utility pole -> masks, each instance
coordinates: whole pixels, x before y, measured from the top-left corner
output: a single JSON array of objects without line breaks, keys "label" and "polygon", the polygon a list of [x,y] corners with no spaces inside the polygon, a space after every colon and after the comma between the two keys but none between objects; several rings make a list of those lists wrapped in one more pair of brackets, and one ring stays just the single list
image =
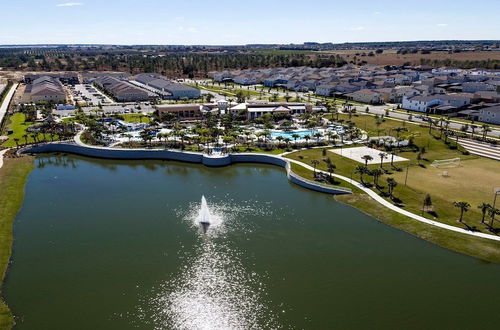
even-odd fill
[{"label": "utility pole", "polygon": [[407,165],[407,170],[405,176],[405,186],[407,186],[408,173],[410,164]]}]

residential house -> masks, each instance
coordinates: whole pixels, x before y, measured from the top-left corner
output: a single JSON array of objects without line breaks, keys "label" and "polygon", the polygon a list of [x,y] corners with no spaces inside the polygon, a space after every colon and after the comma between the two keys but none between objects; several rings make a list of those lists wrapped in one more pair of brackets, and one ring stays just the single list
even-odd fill
[{"label": "residential house", "polygon": [[500,106],[495,106],[493,107],[487,107],[479,110],[479,121],[486,123],[495,124],[496,124],[500,125]]}]

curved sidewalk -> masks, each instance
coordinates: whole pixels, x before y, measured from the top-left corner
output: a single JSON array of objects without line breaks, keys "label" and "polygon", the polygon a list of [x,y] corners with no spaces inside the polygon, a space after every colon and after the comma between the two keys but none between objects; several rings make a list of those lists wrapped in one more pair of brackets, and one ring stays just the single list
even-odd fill
[{"label": "curved sidewalk", "polygon": [[[459,233],[478,237],[498,241],[500,241],[500,236],[497,236],[483,233],[470,231],[457,227],[449,225],[428,219],[405,210],[389,202],[380,196],[372,190],[364,186],[360,183],[349,178],[336,174],[332,175],[337,178],[347,182],[366,193],[376,201],[391,210],[415,220],[423,223],[444,229],[450,230]],[[313,167],[298,161],[292,159],[286,158],[291,162],[301,166],[312,171],[315,169]],[[316,169],[317,172],[328,173],[324,171]]]}]

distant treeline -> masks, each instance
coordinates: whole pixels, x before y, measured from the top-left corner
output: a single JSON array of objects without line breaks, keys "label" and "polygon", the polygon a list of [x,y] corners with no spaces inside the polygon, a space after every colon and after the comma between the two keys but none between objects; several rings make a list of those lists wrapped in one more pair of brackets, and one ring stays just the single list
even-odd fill
[{"label": "distant treeline", "polygon": [[479,68],[486,69],[500,70],[500,60],[493,59],[472,61],[468,60],[464,61],[460,61],[447,59],[423,59],[423,58],[419,60],[421,64],[437,68],[438,67],[455,67],[465,69]]},{"label": "distant treeline", "polygon": [[188,52],[184,53],[176,52],[169,53],[153,52],[124,51],[120,52],[96,51],[84,50],[80,51],[55,49],[27,50],[23,51],[18,49],[12,50],[0,49],[0,67],[19,70],[50,71],[85,71],[92,70],[101,71],[108,70],[128,72],[132,74],[142,72],[157,72],[167,75],[171,75],[195,77],[205,77],[208,72],[235,69],[308,66],[313,67],[339,67],[347,63],[341,56],[328,54],[308,54],[291,52],[286,54],[280,53],[275,53],[264,54],[256,52],[232,52],[222,53],[200,52],[194,53]]}]

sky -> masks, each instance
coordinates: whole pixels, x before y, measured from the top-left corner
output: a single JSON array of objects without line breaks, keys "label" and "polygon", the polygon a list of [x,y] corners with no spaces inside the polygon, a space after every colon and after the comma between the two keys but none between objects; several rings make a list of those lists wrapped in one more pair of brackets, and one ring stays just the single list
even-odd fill
[{"label": "sky", "polygon": [[0,19],[0,44],[125,44],[233,45],[259,43],[301,43],[310,41],[339,43],[344,42],[425,40],[463,40],[500,39],[500,0],[431,0],[409,1],[369,0],[343,1],[333,0],[231,0],[68,0],[1,0],[2,15]]}]

